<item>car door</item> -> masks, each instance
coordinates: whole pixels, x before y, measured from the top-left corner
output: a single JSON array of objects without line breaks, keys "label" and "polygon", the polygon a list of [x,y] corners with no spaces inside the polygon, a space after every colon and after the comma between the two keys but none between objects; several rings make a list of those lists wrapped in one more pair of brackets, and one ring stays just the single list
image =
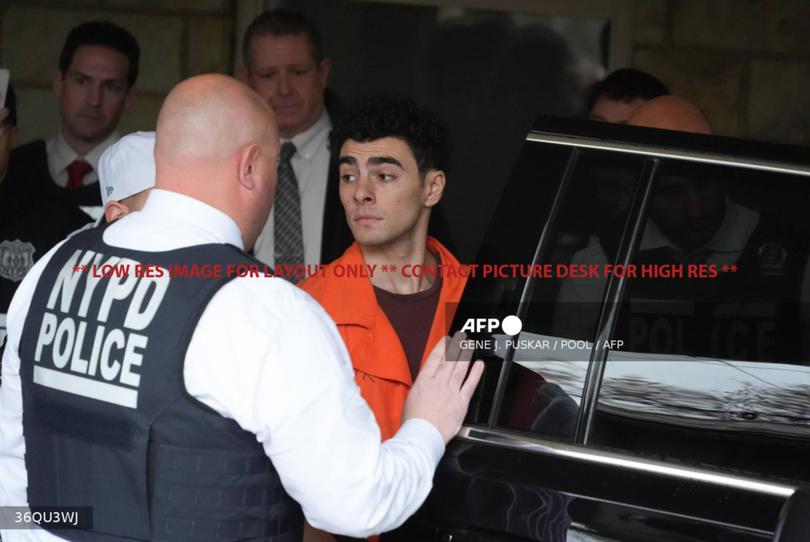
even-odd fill
[{"label": "car door", "polygon": [[[810,369],[802,331],[808,321],[807,239],[808,165],[793,148],[764,146],[786,161],[764,160],[762,146],[705,136],[688,137],[651,130],[544,119],[538,130],[530,133],[489,230],[452,327],[481,331],[467,334],[488,366],[464,428],[449,447],[436,476],[434,489],[419,514],[385,540],[509,541],[514,540],[771,540],[783,508],[797,487],[810,482],[806,459],[810,446]],[[499,324],[508,316],[518,316],[522,328],[510,336]]]}]

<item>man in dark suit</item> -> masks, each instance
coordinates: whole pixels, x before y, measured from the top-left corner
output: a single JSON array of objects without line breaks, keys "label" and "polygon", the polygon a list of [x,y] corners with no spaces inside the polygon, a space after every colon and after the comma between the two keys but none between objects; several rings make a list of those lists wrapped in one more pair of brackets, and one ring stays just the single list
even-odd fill
[{"label": "man in dark suit", "polygon": [[49,141],[36,140],[14,150],[11,159],[12,167],[18,168],[21,173],[20,178],[8,179],[15,183],[14,190],[18,192],[48,194],[65,201],[67,205],[89,208],[98,207],[99,216],[101,205],[97,171],[98,161],[103,151],[118,138],[115,129],[123,112],[129,105],[138,71],[139,48],[134,37],[121,27],[108,22],[94,21],[80,24],[70,31],[60,55],[59,68],[53,82],[53,90],[58,100],[61,120],[59,133]]},{"label": "man in dark suit", "polygon": [[[117,139],[115,130],[121,115],[129,104],[138,69],[139,49],[134,37],[124,29],[108,22],[95,21],[80,24],[70,31],[60,55],[59,68],[53,83],[53,90],[58,99],[61,122],[59,134],[47,141],[36,140],[14,149],[7,163],[9,167],[0,185],[0,355],[4,341],[6,309],[19,283],[33,264],[51,248],[69,234],[99,216],[102,212],[97,170],[99,158],[105,149]],[[13,139],[16,128],[16,107],[12,90],[9,94],[10,115],[3,121],[7,141]]]},{"label": "man in dark suit", "polygon": [[332,62],[324,54],[319,32],[312,22],[298,13],[279,9],[265,12],[257,17],[247,29],[243,44],[244,64],[237,76],[268,102],[276,115],[282,144],[278,168],[279,180],[274,208],[255,246],[254,255],[259,259],[274,266],[286,265],[327,263],[338,257],[351,243],[352,239],[338,195],[337,167],[327,146],[327,137],[339,112],[339,105],[326,87]]},{"label": "man in dark suit", "polygon": [[89,217],[76,206],[66,205],[64,201],[47,191],[20,190],[21,181],[25,179],[25,171],[17,160],[16,153],[9,153],[17,133],[17,117],[16,98],[13,88],[9,86],[5,106],[0,111],[0,357],[2,357],[6,335],[6,314],[12,298],[21,280],[37,259],[74,229],[88,221]]}]

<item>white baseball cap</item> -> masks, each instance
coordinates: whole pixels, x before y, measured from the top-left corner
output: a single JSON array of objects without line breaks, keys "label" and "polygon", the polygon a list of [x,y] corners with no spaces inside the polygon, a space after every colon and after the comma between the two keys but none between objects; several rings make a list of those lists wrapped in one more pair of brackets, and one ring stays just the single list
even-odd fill
[{"label": "white baseball cap", "polygon": [[154,155],[155,137],[155,132],[148,132],[140,131],[126,135],[105,150],[99,160],[98,172],[102,203],[105,207],[109,201],[119,201],[145,190],[154,187],[156,174]]}]

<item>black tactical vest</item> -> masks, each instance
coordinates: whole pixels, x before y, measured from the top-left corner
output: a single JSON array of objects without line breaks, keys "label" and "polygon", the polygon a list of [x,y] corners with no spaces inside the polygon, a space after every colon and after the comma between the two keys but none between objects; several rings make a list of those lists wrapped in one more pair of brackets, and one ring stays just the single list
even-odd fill
[{"label": "black tactical vest", "polygon": [[[148,540],[195,541],[257,540],[277,542],[301,541],[303,517],[299,506],[287,495],[274,468],[255,436],[191,397],[184,387],[183,373],[185,353],[200,316],[212,296],[229,280],[227,266],[257,264],[233,246],[220,244],[203,245],[165,252],[141,252],[104,245],[102,226],[76,235],[57,250],[40,278],[25,322],[20,348],[28,495],[30,506],[91,506],[94,514],[92,531],[58,531],[59,536],[72,540]],[[178,277],[179,270],[212,270],[221,265],[222,277]],[[234,370],[228,360],[223,358],[220,371]]]},{"label": "black tactical vest", "polygon": [[[683,278],[635,278],[628,281],[628,291],[618,320],[615,336],[625,341],[622,348],[629,351],[674,354],[754,361],[801,362],[800,309],[800,293],[803,269],[807,261],[808,251],[796,234],[786,227],[762,220],[749,239],[741,255],[734,264],[736,271],[723,271],[720,265],[715,266],[716,277],[688,278],[688,264],[679,263],[667,248],[640,251],[634,261],[638,270],[643,266],[672,266],[683,270]],[[704,265],[699,271],[710,272],[709,266]]]}]

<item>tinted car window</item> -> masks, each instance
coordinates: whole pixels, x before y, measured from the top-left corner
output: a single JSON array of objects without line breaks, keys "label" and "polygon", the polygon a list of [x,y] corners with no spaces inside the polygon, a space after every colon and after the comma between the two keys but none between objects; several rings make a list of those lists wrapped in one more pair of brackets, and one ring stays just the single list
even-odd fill
[{"label": "tinted car window", "polygon": [[[810,187],[805,177],[756,166],[759,156],[737,162],[730,152],[736,141],[702,137],[690,138],[684,155],[673,157],[661,142],[671,136],[648,130],[656,146],[624,148],[601,142],[529,138],[499,205],[478,262],[479,272],[470,282],[453,328],[458,329],[471,318],[520,316],[522,329],[514,336],[499,327],[471,335],[479,344],[477,355],[491,361],[469,421],[663,459],[807,481],[809,469],[796,465],[807,447],[810,418],[810,373],[808,359],[810,271],[807,265],[810,216],[803,211]],[[529,271],[507,270],[502,276],[484,275],[480,269],[505,264],[525,264]],[[716,142],[726,155],[719,161],[698,155],[698,147]],[[605,359],[604,371],[587,383],[592,357]],[[585,389],[597,394],[596,409],[580,412]],[[609,338],[604,354],[593,354],[599,337]],[[621,278],[621,288],[608,288]],[[776,149],[791,154],[795,148]]]},{"label": "tinted car window", "polygon": [[[526,139],[520,162],[502,198],[477,265],[533,265],[527,277],[507,268],[503,276],[479,275],[470,281],[453,329],[482,319],[485,329],[466,329],[483,344],[476,353],[490,362],[467,426],[449,447],[432,494],[404,540],[462,539],[603,540],[773,540],[787,498],[808,480],[808,366],[804,344],[807,250],[810,215],[805,212],[810,178],[810,159],[805,149],[667,131],[543,117]],[[519,332],[506,321],[517,315]]]},{"label": "tinted car window", "polygon": [[[577,422],[584,423],[579,408],[595,341],[606,324],[611,342],[588,444],[629,451],[642,455],[742,471],[766,472],[779,478],[807,478],[796,465],[810,421],[810,374],[805,330],[810,327],[808,251],[810,220],[802,208],[810,190],[803,177],[742,167],[668,158],[651,154],[568,148],[568,155],[555,146],[527,142],[521,161],[503,198],[490,231],[496,233],[478,263],[533,263],[528,277],[479,281],[480,291],[499,296],[495,318],[516,314],[522,319],[521,333],[511,336],[501,329],[489,335],[492,359],[508,361],[490,384],[487,416],[478,421],[548,437],[572,439]],[[527,183],[532,167],[546,175],[545,183],[558,176],[542,205],[531,195],[540,189]],[[605,297],[608,282],[624,276],[619,303]],[[649,197],[643,206],[631,207],[644,184],[649,183]],[[758,465],[765,452],[779,455],[772,468]],[[689,432],[677,442],[663,434],[675,427]],[[747,447],[737,446],[740,437],[764,436]],[[728,443],[706,447],[719,430]],[[770,450],[767,439],[785,439],[778,452]],[[518,222],[523,236],[503,236]],[[652,161],[656,169],[646,179]]]},{"label": "tinted car window", "polygon": [[[572,149],[558,146],[527,145],[523,150],[513,170],[510,183],[505,188],[478,257],[472,267],[462,301],[458,308],[452,329],[462,329],[468,321],[474,323],[479,319],[501,319],[518,313],[520,302],[527,280],[520,272],[511,272],[509,266],[516,265],[531,266],[541,233],[546,223],[572,153]],[[475,356],[485,360],[487,364],[483,380],[477,391],[468,415],[468,423],[489,423],[506,351],[499,347],[496,336],[498,330],[467,333],[470,340],[478,341]]]},{"label": "tinted car window", "polygon": [[[611,337],[623,345],[608,354],[591,443],[682,462],[769,475],[776,478],[809,481],[810,471],[805,462],[810,431],[810,372],[805,332],[808,326],[808,218],[802,203],[810,200],[810,184],[795,176],[665,159],[655,181],[638,247],[631,260],[637,274],[628,278]],[[603,228],[590,251],[575,254],[574,259],[614,261],[622,230]],[[581,292],[584,283],[571,281],[571,286]]]},{"label": "tinted car window", "polygon": [[[502,335],[505,347],[512,346],[514,363],[509,373],[496,425],[507,428],[528,431],[537,435],[573,439],[582,391],[606,283],[592,279],[593,269],[586,265],[577,264],[575,256],[593,245],[599,231],[626,223],[632,198],[643,170],[645,158],[637,156],[618,156],[607,152],[579,150],[575,162],[571,164],[570,179],[563,196],[558,200],[556,217],[549,225],[548,242],[539,250],[521,309],[522,330],[515,336]],[[593,299],[577,300],[563,304],[557,303],[561,290],[571,280],[592,286]],[[584,313],[593,316],[586,320]]]}]

